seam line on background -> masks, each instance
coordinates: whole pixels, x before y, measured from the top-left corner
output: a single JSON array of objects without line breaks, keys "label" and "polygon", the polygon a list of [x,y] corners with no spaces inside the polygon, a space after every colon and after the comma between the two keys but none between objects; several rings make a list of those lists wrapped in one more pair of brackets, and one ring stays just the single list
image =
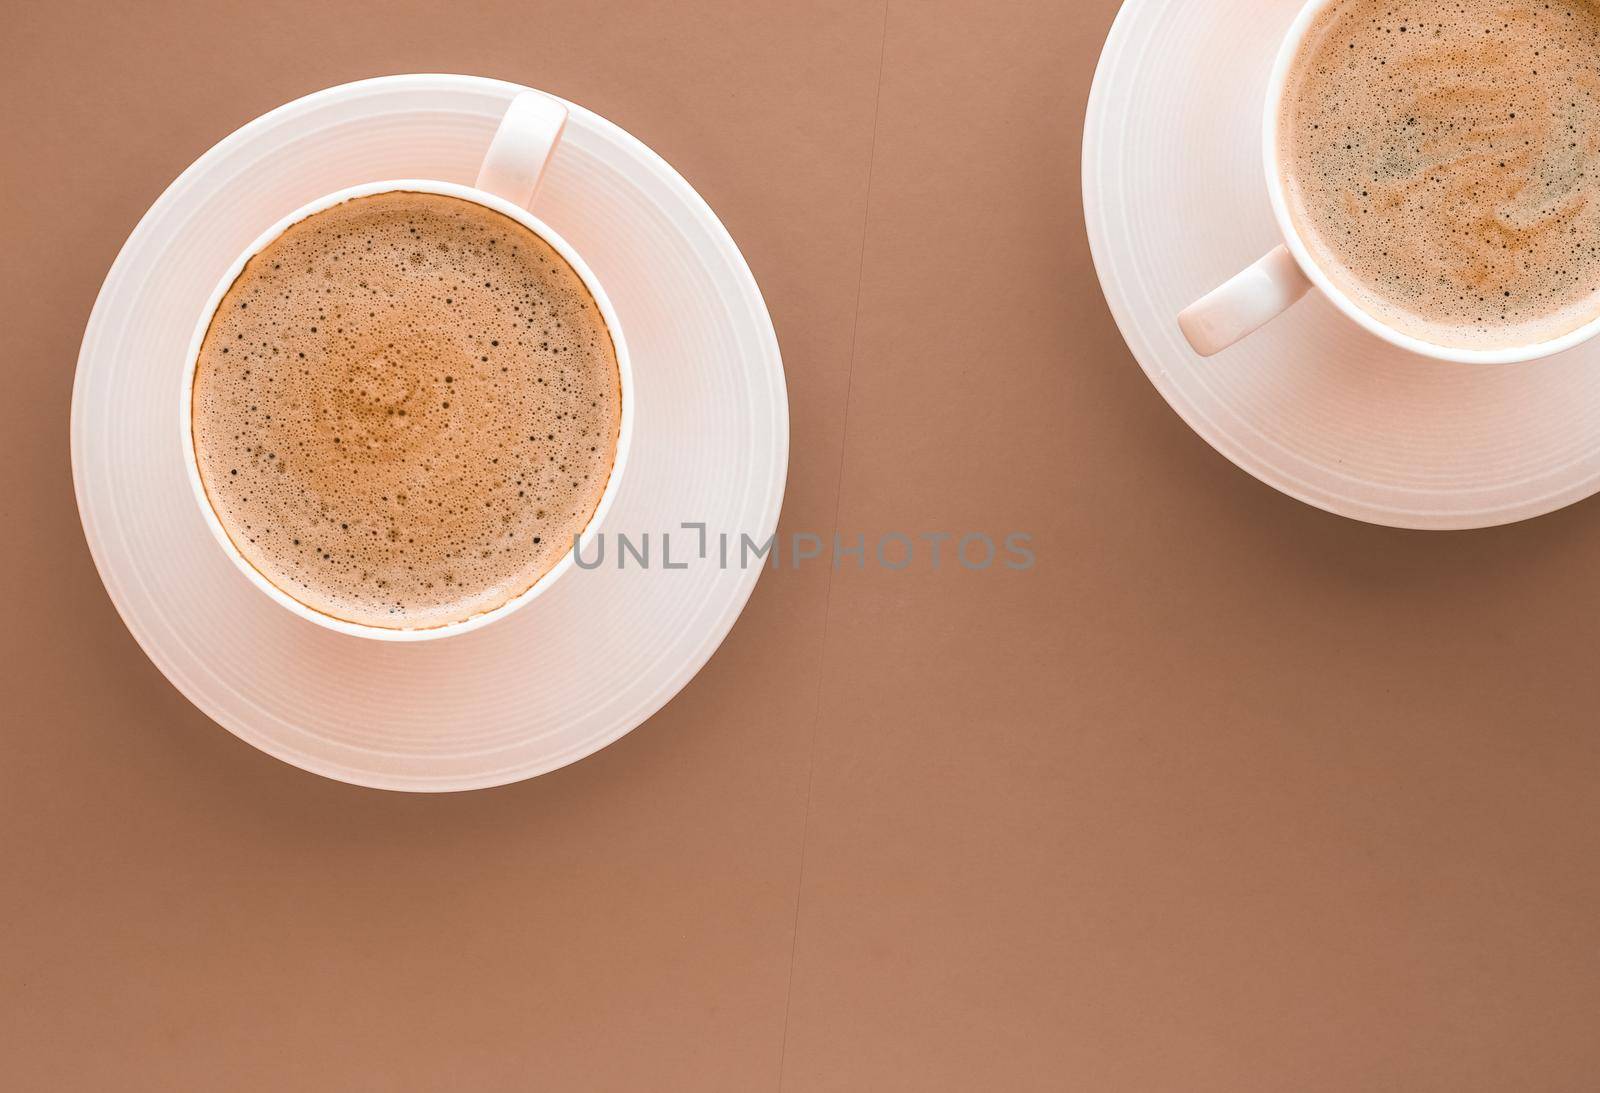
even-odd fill
[{"label": "seam line on background", "polygon": [[[784,1085],[795,970],[796,966],[815,768],[815,755],[823,706],[828,632],[836,566],[830,566],[825,594],[823,628],[820,644],[814,719],[807,754],[807,785],[802,821],[800,860],[797,878],[789,971],[787,979],[777,1087],[780,1093]],[[861,234],[857,292],[847,370],[832,532],[837,538],[848,440],[848,414],[858,347],[872,189],[886,52],[889,0],[885,0],[869,152]]]}]

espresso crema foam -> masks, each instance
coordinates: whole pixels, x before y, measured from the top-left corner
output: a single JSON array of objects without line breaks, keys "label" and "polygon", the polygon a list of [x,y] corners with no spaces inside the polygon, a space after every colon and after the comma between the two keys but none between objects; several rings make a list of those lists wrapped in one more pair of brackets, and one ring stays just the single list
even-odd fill
[{"label": "espresso crema foam", "polygon": [[214,512],[243,556],[275,586],[306,605],[339,619],[386,628],[432,628],[493,610],[527,589],[562,558],[595,511],[617,451],[621,384],[614,346],[595,302],[574,270],[543,240],[506,216],[471,202],[430,193],[394,192],[348,201],[296,223],[252,259],[226,293],[203,340],[194,381],[192,427],[199,471]]},{"label": "espresso crema foam", "polygon": [[1365,310],[1392,327],[1433,343],[1469,349],[1531,344],[1571,331],[1600,314],[1600,8],[1580,0],[1338,0],[1321,15],[1293,65],[1279,122],[1279,157],[1292,217],[1322,269]]}]

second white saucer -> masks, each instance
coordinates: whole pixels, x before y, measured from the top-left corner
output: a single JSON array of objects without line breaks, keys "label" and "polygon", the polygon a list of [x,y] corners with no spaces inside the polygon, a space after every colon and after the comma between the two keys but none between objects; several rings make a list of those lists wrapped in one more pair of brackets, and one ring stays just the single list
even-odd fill
[{"label": "second white saucer", "polygon": [[1084,141],[1083,188],[1089,237],[1104,291],[1125,339],[1157,390],[1202,437],[1245,470],[1284,492],[1337,514],[1407,528],[1458,529],[1507,523],[1553,511],[1600,490],[1600,341],[1547,360],[1507,366],[1471,366],[1430,361],[1405,353],[1364,332],[1314,294],[1256,334],[1214,358],[1202,360],[1187,347],[1175,321],[1179,310],[1271,249],[1278,240],[1262,177],[1260,122],[1265,85],[1281,38],[1301,5],[1297,0],[1126,0],[1106,44],[1091,94]]}]

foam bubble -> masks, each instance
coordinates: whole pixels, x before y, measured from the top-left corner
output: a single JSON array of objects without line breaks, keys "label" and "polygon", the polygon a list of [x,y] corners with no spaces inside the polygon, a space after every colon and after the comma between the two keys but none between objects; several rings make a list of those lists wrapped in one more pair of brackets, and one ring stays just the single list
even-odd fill
[{"label": "foam bubble", "polygon": [[463,620],[499,606],[530,587],[564,555],[597,506],[615,456],[620,414],[620,377],[609,332],[579,276],[548,244],[511,219],[474,203],[443,195],[403,192],[354,199],[297,223],[251,260],[224,296],[202,345],[194,385],[193,429],[200,474],[217,516],[245,558],[275,585],[317,611],[355,622],[391,628],[426,628]]},{"label": "foam bubble", "polygon": [[1323,13],[1294,64],[1280,124],[1280,154],[1293,216],[1324,268],[1360,305],[1388,324],[1435,343],[1476,348],[1529,344],[1575,329],[1600,313],[1600,9],[1584,0],[1340,0]]}]

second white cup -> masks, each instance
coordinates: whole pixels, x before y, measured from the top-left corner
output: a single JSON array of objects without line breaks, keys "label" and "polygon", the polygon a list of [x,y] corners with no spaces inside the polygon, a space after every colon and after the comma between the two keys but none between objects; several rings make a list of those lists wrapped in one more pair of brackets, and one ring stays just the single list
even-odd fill
[{"label": "second white cup", "polygon": [[1268,195],[1283,243],[1236,276],[1183,310],[1178,317],[1180,328],[1194,350],[1202,356],[1214,355],[1243,339],[1292,306],[1314,288],[1350,320],[1396,347],[1430,358],[1470,364],[1508,364],[1545,357],[1570,349],[1600,333],[1600,317],[1564,334],[1534,343],[1501,348],[1479,349],[1445,345],[1421,339],[1391,327],[1354,302],[1318,264],[1293,221],[1279,160],[1279,119],[1290,76],[1299,53],[1324,11],[1339,0],[1308,0],[1283,38],[1267,87],[1263,112],[1261,146]]}]

